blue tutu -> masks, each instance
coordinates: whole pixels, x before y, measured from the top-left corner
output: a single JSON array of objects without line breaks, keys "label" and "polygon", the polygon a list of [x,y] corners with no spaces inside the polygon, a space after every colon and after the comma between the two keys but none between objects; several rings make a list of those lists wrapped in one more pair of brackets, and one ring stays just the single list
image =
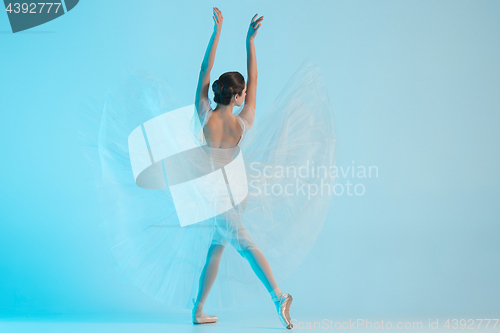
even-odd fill
[{"label": "blue tutu", "polygon": [[219,272],[205,305],[211,307],[231,306],[268,294],[246,260],[241,257],[236,245],[243,241],[259,248],[268,260],[276,280],[280,284],[288,278],[307,256],[320,233],[333,197],[335,147],[336,143],[332,110],[327,91],[318,67],[307,59],[293,75],[269,109],[255,120],[251,128],[245,131],[237,146],[220,156],[206,145],[194,106],[184,106],[179,103],[166,81],[156,76],[133,74],[107,93],[102,104],[90,99],[81,115],[81,147],[94,171],[102,221],[101,227],[106,236],[121,275],[146,293],[169,306],[192,309],[197,294],[199,277],[205,264],[209,247],[215,243],[227,245],[219,267]]}]

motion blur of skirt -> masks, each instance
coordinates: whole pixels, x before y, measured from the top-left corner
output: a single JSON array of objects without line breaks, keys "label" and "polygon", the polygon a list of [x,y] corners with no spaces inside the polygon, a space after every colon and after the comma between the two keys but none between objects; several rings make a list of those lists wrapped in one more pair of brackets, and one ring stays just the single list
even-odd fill
[{"label": "motion blur of skirt", "polygon": [[215,283],[205,305],[209,307],[226,307],[267,295],[266,290],[241,254],[245,250],[259,247],[269,262],[279,285],[292,274],[307,256],[320,233],[333,197],[334,176],[330,171],[334,164],[336,139],[331,105],[319,68],[307,59],[289,80],[275,101],[267,111],[256,109],[256,120],[241,143],[232,151],[202,146],[211,158],[213,170],[223,167],[241,149],[248,182],[248,193],[244,199],[226,212],[194,224],[181,227],[170,189],[149,189],[140,187],[136,184],[131,167],[128,138],[132,131],[151,119],[182,106],[163,78],[141,74],[131,74],[107,93],[103,103],[90,99],[81,111],[81,147],[93,170],[102,219],[102,232],[106,233],[108,244],[116,261],[116,267],[123,278],[158,300],[171,307],[192,308],[192,299],[196,297],[199,278],[206,261],[208,249],[215,244],[226,246]]}]

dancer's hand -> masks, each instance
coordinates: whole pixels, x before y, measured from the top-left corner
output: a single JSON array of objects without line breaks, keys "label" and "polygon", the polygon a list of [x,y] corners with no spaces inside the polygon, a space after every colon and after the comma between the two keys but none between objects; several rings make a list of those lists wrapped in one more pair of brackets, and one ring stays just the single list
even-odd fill
[{"label": "dancer's hand", "polygon": [[214,27],[214,32],[217,32],[215,33],[220,34],[221,28],[222,28],[223,18],[221,11],[216,7],[213,7],[213,11]]},{"label": "dancer's hand", "polygon": [[255,37],[263,19],[263,16],[262,16],[256,20],[254,19],[256,18],[258,14],[254,14],[256,15],[253,17],[251,22],[249,28],[247,35],[247,40],[253,40]]}]

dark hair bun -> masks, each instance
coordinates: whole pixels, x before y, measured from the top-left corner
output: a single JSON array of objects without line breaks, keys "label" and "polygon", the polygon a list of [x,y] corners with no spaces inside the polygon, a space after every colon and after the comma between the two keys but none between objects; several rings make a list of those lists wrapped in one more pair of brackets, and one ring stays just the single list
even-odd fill
[{"label": "dark hair bun", "polygon": [[243,76],[238,72],[227,72],[222,74],[218,79],[213,82],[212,88],[214,92],[214,102],[224,105],[229,105],[232,99],[235,94],[241,96],[243,91],[245,87],[245,81]]},{"label": "dark hair bun", "polygon": [[222,82],[218,79],[215,82],[214,80],[213,87],[212,86],[214,93],[221,93],[223,90],[224,86]]}]

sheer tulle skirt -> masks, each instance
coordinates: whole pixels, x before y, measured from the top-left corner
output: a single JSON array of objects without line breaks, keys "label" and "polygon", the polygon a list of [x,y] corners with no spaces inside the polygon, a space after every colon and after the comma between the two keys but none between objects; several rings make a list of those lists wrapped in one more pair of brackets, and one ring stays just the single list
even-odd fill
[{"label": "sheer tulle skirt", "polygon": [[222,214],[195,224],[181,227],[169,188],[152,190],[138,187],[132,173],[127,138],[133,130],[148,120],[182,106],[163,79],[142,74],[129,75],[123,83],[107,93],[103,104],[90,99],[82,113],[81,147],[93,169],[102,219],[102,231],[106,233],[110,248],[116,260],[117,269],[123,278],[158,300],[174,307],[191,308],[197,293],[199,277],[206,261],[208,250],[212,244],[226,245],[216,281],[205,304],[210,307],[230,306],[265,295],[267,291],[255,275],[247,261],[241,255],[241,251],[257,246],[267,257],[278,285],[286,280],[308,255],[321,230],[332,200],[334,179],[330,171],[334,164],[336,140],[331,106],[319,68],[310,61],[305,61],[289,81],[273,104],[265,113],[257,108],[255,122],[240,145],[248,183],[248,194],[243,201]]}]

